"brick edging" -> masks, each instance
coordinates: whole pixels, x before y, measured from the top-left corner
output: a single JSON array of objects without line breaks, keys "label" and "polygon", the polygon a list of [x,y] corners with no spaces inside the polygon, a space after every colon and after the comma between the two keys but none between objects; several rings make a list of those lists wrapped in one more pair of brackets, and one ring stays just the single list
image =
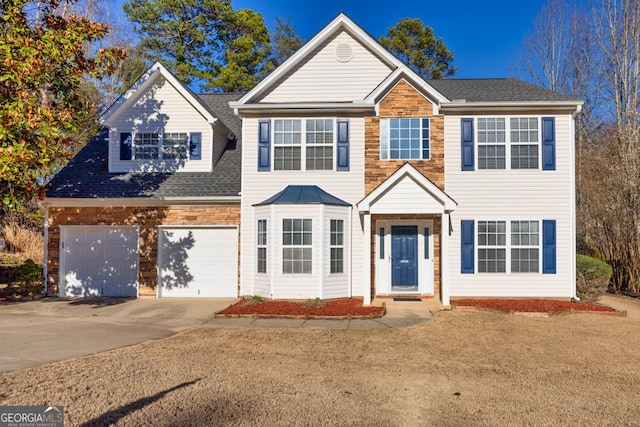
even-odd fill
[{"label": "brick edging", "polygon": [[452,305],[452,310],[459,311],[484,311],[496,313],[508,314],[527,317],[548,317],[575,314],[595,314],[619,317],[627,317],[627,311],[619,311],[617,310],[613,312],[608,311],[586,310],[579,310],[571,309],[559,311],[537,312],[526,312],[513,310],[507,311],[485,307],[471,306],[456,306]]},{"label": "brick edging", "polygon": [[386,313],[386,305],[384,302],[381,307],[382,308],[379,313],[364,315],[329,316],[319,316],[307,314],[303,315],[285,315],[263,314],[223,314],[219,312],[213,314],[213,318],[244,318],[267,319],[288,319],[311,320],[358,320],[382,318]]}]

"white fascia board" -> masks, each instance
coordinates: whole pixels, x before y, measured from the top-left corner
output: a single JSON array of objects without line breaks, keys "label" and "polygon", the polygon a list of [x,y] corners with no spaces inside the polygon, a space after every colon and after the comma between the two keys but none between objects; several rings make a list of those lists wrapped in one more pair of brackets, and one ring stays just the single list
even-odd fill
[{"label": "white fascia board", "polygon": [[531,109],[566,109],[580,111],[584,102],[582,101],[501,101],[499,102],[457,102],[445,103],[440,106],[442,110],[451,112],[478,109],[478,110]]},{"label": "white fascia board", "polygon": [[[366,102],[374,102],[380,97],[384,98],[389,91],[399,83],[397,82],[404,80],[410,85],[423,94],[428,94],[440,104],[449,103],[449,99],[444,96],[405,65],[401,65],[386,77],[384,81],[375,88],[365,99]],[[414,86],[420,86],[417,88]]]},{"label": "white fascia board", "polygon": [[124,207],[146,207],[181,205],[240,205],[240,196],[221,196],[219,197],[177,197],[155,198],[45,198],[43,201],[47,207],[111,207],[115,206]]},{"label": "white fascia board", "polygon": [[131,104],[135,98],[134,94],[145,89],[159,76],[164,77],[209,123],[213,124],[217,121],[194,95],[171,73],[160,63],[156,62],[117,100],[102,114],[99,120],[102,125],[110,126],[112,121],[118,116],[119,112]]},{"label": "white fascia board", "polygon": [[261,93],[279,79],[278,78],[293,68],[307,56],[312,51],[340,29],[346,29],[351,33],[362,43],[389,64],[395,67],[399,67],[403,66],[402,62],[385,49],[365,31],[343,13],[340,13],[336,18],[327,25],[308,42],[294,54],[290,57],[266,78],[236,102],[229,102],[232,109],[238,108],[242,105],[247,103],[257,95]]},{"label": "white fascia board", "polygon": [[413,179],[437,200],[442,204],[445,212],[450,212],[455,210],[458,204],[444,192],[423,175],[409,163],[405,163],[402,167],[395,172],[381,184],[359,202],[357,203],[357,207],[360,212],[369,212],[372,204],[400,181],[405,176],[409,176]]}]

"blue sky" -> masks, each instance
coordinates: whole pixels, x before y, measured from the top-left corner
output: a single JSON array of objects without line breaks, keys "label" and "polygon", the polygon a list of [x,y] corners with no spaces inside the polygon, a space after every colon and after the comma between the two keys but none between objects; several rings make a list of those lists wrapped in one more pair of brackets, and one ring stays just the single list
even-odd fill
[{"label": "blue sky", "polygon": [[545,0],[443,0],[433,1],[329,0],[320,1],[312,0],[232,0],[234,9],[250,8],[262,14],[268,27],[272,29],[276,16],[290,19],[298,34],[306,41],[342,11],[376,38],[386,33],[387,29],[404,17],[419,18],[434,30],[436,37],[441,37],[455,55],[454,63],[458,69],[455,78],[509,77],[513,75],[511,67],[527,33],[532,27],[532,23]]}]

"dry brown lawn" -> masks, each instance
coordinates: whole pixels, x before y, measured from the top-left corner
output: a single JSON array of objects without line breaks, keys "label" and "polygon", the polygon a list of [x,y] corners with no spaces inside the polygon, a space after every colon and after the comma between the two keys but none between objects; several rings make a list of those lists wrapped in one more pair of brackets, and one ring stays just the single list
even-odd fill
[{"label": "dry brown lawn", "polygon": [[486,312],[441,312],[431,321],[405,329],[392,330],[218,329],[204,326],[169,338],[87,357],[0,375],[0,405],[21,404],[64,404],[69,425],[143,425],[166,426],[203,425],[333,425],[346,426],[381,425],[385,426],[450,425],[640,425],[640,301],[607,296],[606,303],[629,312],[629,317],[613,317],[595,314],[577,314],[548,318],[530,318]]}]

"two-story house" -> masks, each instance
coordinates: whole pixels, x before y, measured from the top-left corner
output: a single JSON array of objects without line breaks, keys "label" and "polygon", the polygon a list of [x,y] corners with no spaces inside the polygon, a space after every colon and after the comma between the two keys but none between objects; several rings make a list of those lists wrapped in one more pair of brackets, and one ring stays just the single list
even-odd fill
[{"label": "two-story house", "polygon": [[102,117],[109,134],[95,139],[48,185],[48,293],[61,295],[258,296],[288,299],[362,297],[367,304],[376,296],[434,296],[447,305],[451,297],[575,297],[574,121],[581,101],[513,79],[423,80],[342,13],[250,92],[243,94],[194,95],[157,63]]}]

